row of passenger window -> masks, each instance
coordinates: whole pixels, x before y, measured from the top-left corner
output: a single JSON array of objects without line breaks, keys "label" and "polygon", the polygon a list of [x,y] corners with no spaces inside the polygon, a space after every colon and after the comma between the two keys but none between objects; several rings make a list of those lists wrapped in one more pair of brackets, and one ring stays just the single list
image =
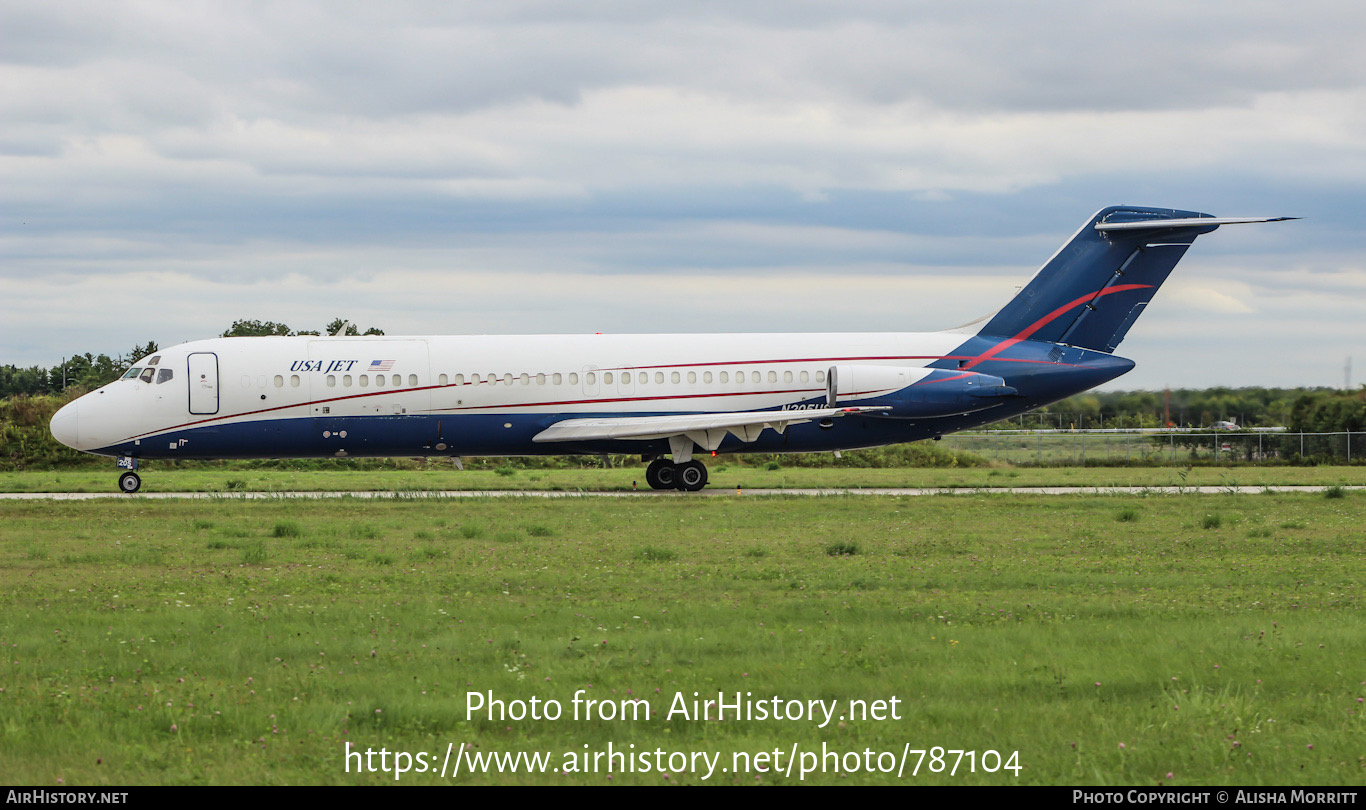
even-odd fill
[{"label": "row of passenger window", "polygon": [[[590,386],[599,384],[612,385],[649,384],[652,379],[654,384],[681,384],[685,378],[688,384],[704,383],[739,384],[760,383],[766,378],[769,383],[811,382],[811,372],[804,370],[736,371],[723,370],[718,372],[706,371],[666,372],[624,371],[583,372],[582,383]],[[443,386],[450,385],[480,384],[563,385],[580,385],[580,374],[576,372],[565,374],[557,373],[519,374],[473,374],[467,379],[463,373],[451,377],[445,374],[439,375],[438,384]],[[814,375],[816,383],[825,383],[825,370],[817,370]]]},{"label": "row of passenger window", "polygon": [[[327,375],[326,380],[327,387],[337,387],[339,383],[343,387],[351,387],[357,385],[362,388],[370,387],[372,383],[376,387],[403,387],[403,376],[395,374],[390,377],[383,375],[342,375],[340,379],[335,375]],[[244,389],[253,387],[264,388],[268,385],[266,375],[260,375],[254,379],[249,375],[241,375],[241,385]],[[283,388],[286,384],[286,378],[282,375],[274,375],[271,384],[276,388]],[[290,388],[299,388],[302,383],[300,375],[289,375],[288,384]],[[418,375],[408,375],[408,387],[418,386]],[[161,373],[168,373],[164,368]]]},{"label": "row of passenger window", "polygon": [[[249,375],[242,375],[241,380],[241,387],[245,389],[253,387],[253,378]],[[281,375],[274,375],[272,382],[274,388],[283,388],[285,385],[285,378]],[[265,375],[258,375],[255,379],[255,387],[262,388],[267,387],[267,379]],[[289,379],[289,386],[293,388],[298,388],[301,384],[301,378],[297,375],[291,375]]]},{"label": "row of passenger window", "polygon": [[[774,383],[809,383],[813,380],[820,385],[825,382],[825,371],[789,370],[746,371],[742,370],[711,372],[678,372],[610,371],[577,373],[500,374],[439,375],[438,384],[442,386],[471,384],[536,385],[589,385],[602,385],[659,384],[682,384],[685,379],[688,384],[719,384]],[[327,375],[325,384],[329,387],[403,387],[403,375],[348,375]],[[145,382],[151,382],[154,369],[131,369],[124,378],[143,377]],[[284,375],[274,375],[272,382],[274,388],[282,388],[287,384]],[[301,384],[300,375],[289,375],[288,386],[297,389]],[[160,369],[159,384],[171,378],[170,369]],[[241,381],[243,388],[252,388],[253,378],[243,374]],[[418,376],[410,373],[407,378],[407,386],[419,386]],[[254,381],[257,387],[267,387],[266,376],[260,375]]]},{"label": "row of passenger window", "polygon": [[[390,377],[381,374],[373,375],[356,375],[354,381],[352,375],[347,374],[340,377],[340,383],[342,387],[351,387],[355,385],[361,388],[369,388],[372,384],[377,388],[390,387],[403,387],[403,375],[395,374]],[[334,375],[327,375],[326,382],[327,387],[336,387],[338,383],[338,377]],[[417,375],[409,374],[407,383],[409,387],[415,387],[419,384]]]}]

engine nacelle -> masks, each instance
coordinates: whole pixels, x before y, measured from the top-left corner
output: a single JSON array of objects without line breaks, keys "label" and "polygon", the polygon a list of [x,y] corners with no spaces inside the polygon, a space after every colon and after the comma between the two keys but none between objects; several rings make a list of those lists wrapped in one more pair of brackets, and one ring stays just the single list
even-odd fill
[{"label": "engine nacelle", "polygon": [[842,365],[829,368],[827,379],[827,403],[832,408],[857,402],[861,404],[891,405],[892,410],[883,415],[899,418],[920,418],[955,415],[983,410],[1000,403],[1001,398],[1016,395],[1016,389],[1006,385],[1002,378],[970,371],[866,365]]}]

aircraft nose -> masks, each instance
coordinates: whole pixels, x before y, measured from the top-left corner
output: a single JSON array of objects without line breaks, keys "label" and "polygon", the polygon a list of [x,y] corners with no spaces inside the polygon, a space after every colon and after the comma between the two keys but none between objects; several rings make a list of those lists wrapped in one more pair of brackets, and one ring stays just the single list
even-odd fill
[{"label": "aircraft nose", "polygon": [[79,442],[79,413],[78,402],[72,402],[64,406],[55,413],[50,423],[50,430],[53,436],[61,443],[75,449],[80,449]]}]

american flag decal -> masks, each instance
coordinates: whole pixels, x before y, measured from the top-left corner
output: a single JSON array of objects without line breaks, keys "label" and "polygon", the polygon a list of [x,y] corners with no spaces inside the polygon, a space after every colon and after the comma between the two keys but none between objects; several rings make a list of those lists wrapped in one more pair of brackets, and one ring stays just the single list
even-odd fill
[{"label": "american flag decal", "polygon": [[368,367],[368,371],[373,372],[387,372],[391,370],[396,360],[373,360]]}]

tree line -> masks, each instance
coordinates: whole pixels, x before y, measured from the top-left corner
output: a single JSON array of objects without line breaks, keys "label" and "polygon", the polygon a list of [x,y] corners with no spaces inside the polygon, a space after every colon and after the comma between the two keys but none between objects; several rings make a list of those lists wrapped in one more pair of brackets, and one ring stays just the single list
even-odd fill
[{"label": "tree line", "polygon": [[[138,360],[161,350],[157,342],[150,341],[144,345],[135,344],[128,352],[113,354],[88,352],[75,355],[52,367],[34,366],[23,368],[10,364],[0,365],[0,399],[22,396],[59,395],[93,390],[118,379]],[[346,335],[384,335],[383,331],[372,327],[362,332],[349,321],[337,317],[321,331],[293,330],[285,324],[269,321],[238,319],[220,337],[288,336],[334,334],[343,329]]]}]

